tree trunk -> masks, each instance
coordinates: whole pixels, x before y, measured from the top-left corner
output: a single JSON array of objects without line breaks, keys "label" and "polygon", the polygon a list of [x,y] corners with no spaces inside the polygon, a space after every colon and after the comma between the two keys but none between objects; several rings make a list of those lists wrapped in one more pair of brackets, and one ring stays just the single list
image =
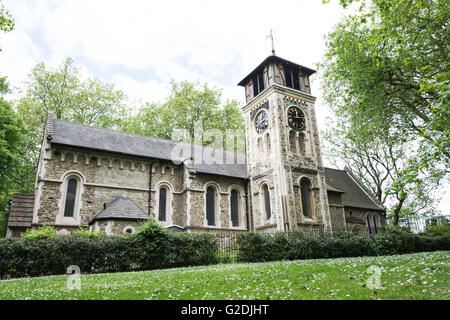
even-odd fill
[{"label": "tree trunk", "polygon": [[400,212],[402,207],[405,200],[404,196],[403,198],[400,199],[398,204],[397,205],[394,211],[394,226],[398,226],[399,220],[399,212]]}]

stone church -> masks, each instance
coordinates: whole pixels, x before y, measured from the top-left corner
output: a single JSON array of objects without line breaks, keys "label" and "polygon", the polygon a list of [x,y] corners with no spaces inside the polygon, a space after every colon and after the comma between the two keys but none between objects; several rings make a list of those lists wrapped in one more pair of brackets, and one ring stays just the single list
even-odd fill
[{"label": "stone church", "polygon": [[[385,222],[385,208],[349,169],[341,170],[323,167],[314,103],[316,98],[311,94],[309,77],[316,71],[271,54],[239,83],[245,90],[246,103],[242,110],[245,120],[246,153],[231,152],[188,144],[182,146],[192,152],[186,157],[174,157],[174,150],[180,146],[180,142],[151,138],[58,120],[49,111],[46,123],[33,195],[15,194],[11,203],[7,237],[17,237],[28,228],[36,228],[43,225],[52,225],[62,234],[70,233],[82,227],[111,234],[133,233],[142,221],[153,218],[169,230],[191,232],[232,232],[281,230],[288,231],[306,228],[325,230],[347,230],[359,234],[376,232]],[[222,161],[197,161],[205,152],[214,154],[214,158]]]}]

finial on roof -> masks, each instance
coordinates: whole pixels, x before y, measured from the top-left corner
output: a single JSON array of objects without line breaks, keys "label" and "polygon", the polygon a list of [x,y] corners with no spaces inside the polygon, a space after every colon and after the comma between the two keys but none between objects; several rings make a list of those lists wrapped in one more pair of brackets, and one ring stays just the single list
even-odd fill
[{"label": "finial on roof", "polygon": [[272,29],[270,29],[270,33],[269,34],[266,38],[266,39],[270,38],[271,39],[272,51],[272,55],[275,55],[274,42],[273,37],[273,33]]}]

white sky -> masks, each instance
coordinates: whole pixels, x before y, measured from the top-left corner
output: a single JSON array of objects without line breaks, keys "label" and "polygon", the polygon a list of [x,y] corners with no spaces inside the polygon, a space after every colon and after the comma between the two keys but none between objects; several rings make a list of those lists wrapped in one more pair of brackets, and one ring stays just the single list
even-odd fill
[{"label": "white sky", "polygon": [[[0,34],[0,75],[7,76],[12,87],[20,88],[27,75],[40,60],[52,67],[60,65],[66,57],[71,57],[87,76],[95,76],[106,82],[113,83],[133,99],[154,102],[163,100],[167,93],[170,80],[202,80],[223,89],[224,97],[244,102],[244,89],[236,84],[271,53],[271,43],[266,37],[272,27],[274,31],[275,49],[278,56],[314,69],[316,63],[320,62],[324,53],[324,37],[340,19],[344,13],[336,0],[324,5],[321,0],[237,1],[233,0],[223,1],[164,1],[66,0],[3,0],[4,5],[14,17],[16,24],[15,30],[7,34]],[[318,79],[312,79],[312,92],[317,98],[316,104],[319,129],[323,129],[328,111],[322,100]],[[439,209],[448,213],[450,209],[450,194],[443,197]]]}]

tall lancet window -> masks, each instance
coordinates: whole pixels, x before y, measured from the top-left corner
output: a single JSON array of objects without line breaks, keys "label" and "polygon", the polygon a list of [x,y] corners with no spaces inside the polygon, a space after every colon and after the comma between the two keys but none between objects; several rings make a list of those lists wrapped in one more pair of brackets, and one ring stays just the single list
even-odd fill
[{"label": "tall lancet window", "polygon": [[66,200],[65,203],[64,213],[64,217],[74,217],[75,202],[76,198],[77,185],[78,181],[74,178],[70,178],[67,184]]},{"label": "tall lancet window", "polygon": [[231,216],[232,226],[235,227],[239,226],[239,194],[237,190],[233,189],[231,192],[230,199],[230,206]]},{"label": "tall lancet window", "polygon": [[312,215],[311,192],[311,184],[309,180],[305,178],[302,178],[300,182],[301,193],[302,203],[302,210],[304,217],[312,218]]},{"label": "tall lancet window", "polygon": [[167,211],[167,188],[165,187],[161,187],[159,191],[159,218],[158,216],[159,221],[166,221]]},{"label": "tall lancet window", "polygon": [[264,207],[267,221],[268,220],[271,218],[271,208],[270,197],[270,193],[267,184],[264,184],[262,189],[263,193],[264,201]]},{"label": "tall lancet window", "polygon": [[209,187],[207,188],[206,197],[206,212],[207,224],[212,226],[215,225],[215,215],[216,207],[215,209],[216,204],[215,203],[216,193],[214,188],[213,187]]}]

